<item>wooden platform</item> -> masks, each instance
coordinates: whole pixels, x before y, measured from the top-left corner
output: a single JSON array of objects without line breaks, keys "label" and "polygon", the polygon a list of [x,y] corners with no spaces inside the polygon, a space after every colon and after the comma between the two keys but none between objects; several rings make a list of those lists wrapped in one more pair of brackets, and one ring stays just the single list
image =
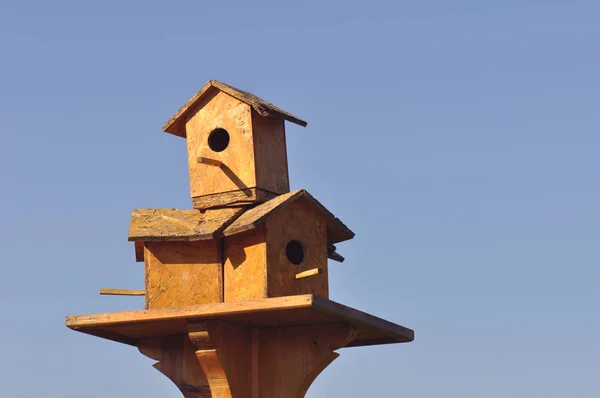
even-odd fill
[{"label": "wooden platform", "polygon": [[66,325],[74,330],[119,342],[136,346],[139,340],[153,337],[188,334],[187,323],[191,321],[218,320],[244,326],[261,328],[284,327],[302,325],[341,323],[352,325],[358,330],[357,337],[345,347],[410,342],[415,338],[412,330],[321,297],[310,295],[300,295],[241,302],[208,304],[184,307],[72,316],[66,317]]}]

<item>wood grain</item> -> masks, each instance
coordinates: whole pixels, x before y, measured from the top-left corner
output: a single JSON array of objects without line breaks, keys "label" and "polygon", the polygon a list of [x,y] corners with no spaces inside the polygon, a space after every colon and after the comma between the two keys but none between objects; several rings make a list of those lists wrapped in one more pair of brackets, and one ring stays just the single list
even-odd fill
[{"label": "wood grain", "polygon": [[[214,95],[191,113],[186,123],[189,172],[191,197],[196,197],[253,187],[257,187],[254,165],[255,161],[251,113],[250,106],[223,92],[217,91]],[[229,134],[229,143],[226,149],[220,152],[215,152],[210,148],[208,139],[211,132],[218,128],[225,129]],[[204,157],[216,160],[222,163],[221,167],[209,167],[196,161],[198,157]]]},{"label": "wood grain", "polygon": [[146,242],[145,259],[146,297],[146,308],[159,308],[174,307],[208,303],[217,303],[223,301],[222,265],[220,243],[214,240],[204,241],[182,242]]}]

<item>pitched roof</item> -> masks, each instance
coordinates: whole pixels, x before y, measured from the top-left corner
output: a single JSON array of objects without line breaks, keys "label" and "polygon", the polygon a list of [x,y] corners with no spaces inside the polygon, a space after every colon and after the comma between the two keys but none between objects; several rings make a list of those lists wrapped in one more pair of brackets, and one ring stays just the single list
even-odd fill
[{"label": "pitched roof", "polygon": [[249,210],[244,213],[221,232],[225,236],[229,236],[249,230],[254,229],[268,218],[273,213],[298,200],[304,200],[323,216],[326,221],[328,244],[332,244],[354,238],[354,233],[305,190],[298,190],[277,197],[255,207]]},{"label": "pitched roof", "polygon": [[135,241],[136,261],[143,261],[143,242],[148,241],[193,241],[214,239],[221,230],[242,213],[243,209],[239,208],[224,208],[222,209],[208,210],[202,213],[198,210],[154,209],[137,209],[132,212],[128,241]]},{"label": "pitched roof", "polygon": [[283,119],[299,125],[305,127],[308,123],[302,120],[270,103],[252,94],[233,87],[215,80],[210,80],[189,100],[185,103],[169,121],[164,124],[163,131],[185,138],[186,134],[185,131],[184,118],[191,109],[213,88],[215,88],[249,105],[260,115],[264,117],[274,117]]}]

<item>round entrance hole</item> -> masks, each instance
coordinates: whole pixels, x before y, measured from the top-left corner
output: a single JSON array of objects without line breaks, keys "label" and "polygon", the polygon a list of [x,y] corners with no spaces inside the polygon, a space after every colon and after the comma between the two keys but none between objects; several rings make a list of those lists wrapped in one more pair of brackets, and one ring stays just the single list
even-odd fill
[{"label": "round entrance hole", "polygon": [[221,128],[215,128],[210,134],[208,138],[208,144],[211,149],[216,152],[220,152],[226,149],[229,144],[230,139],[229,133],[225,129]]},{"label": "round entrance hole", "polygon": [[287,244],[286,249],[286,256],[289,261],[293,264],[298,265],[302,263],[304,259],[304,247],[299,241],[293,240]]}]

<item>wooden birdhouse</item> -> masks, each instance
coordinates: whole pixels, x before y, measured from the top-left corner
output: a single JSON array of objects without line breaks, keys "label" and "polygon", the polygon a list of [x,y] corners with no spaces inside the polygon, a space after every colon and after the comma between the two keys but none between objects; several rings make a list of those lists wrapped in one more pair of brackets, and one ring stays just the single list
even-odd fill
[{"label": "wooden birdhouse", "polygon": [[163,127],[164,131],[187,139],[190,186],[190,190],[194,208],[203,209],[214,207],[262,202],[281,194],[289,192],[289,186],[284,119],[305,127],[306,122],[267,102],[251,94],[216,81],[211,80],[178,111]]},{"label": "wooden birdhouse", "polygon": [[280,196],[245,212],[223,231],[225,260],[224,267],[224,301],[240,301],[299,294],[313,294],[324,298],[328,297],[328,275],[327,258],[333,254],[333,244],[350,239],[355,235],[337,218],[303,189]]},{"label": "wooden birdhouse", "polygon": [[412,330],[329,300],[327,259],[344,260],[336,251],[335,244],[352,238],[355,234],[305,190],[289,192],[284,119],[305,126],[305,122],[253,95],[215,81],[209,81],[164,127],[165,131],[187,139],[190,185],[194,210],[142,209],[133,211],[128,240],[135,242],[136,261],[144,262],[145,290],[101,289],[102,294],[145,295],[145,310],[66,317],[66,325],[74,330],[138,347],[140,352],[156,361],[154,367],[173,381],[185,397],[276,398],[302,398],[317,375],[339,355],[336,350],[346,347],[408,342],[415,338]]},{"label": "wooden birdhouse", "polygon": [[336,253],[334,244],[353,238],[354,234],[304,189],[285,194],[252,208],[223,208],[203,211],[167,209],[133,210],[128,239],[136,243],[136,260],[145,262],[146,308],[159,308],[210,303],[240,301],[299,294],[311,294],[328,298],[328,258],[343,262],[343,258]]}]

